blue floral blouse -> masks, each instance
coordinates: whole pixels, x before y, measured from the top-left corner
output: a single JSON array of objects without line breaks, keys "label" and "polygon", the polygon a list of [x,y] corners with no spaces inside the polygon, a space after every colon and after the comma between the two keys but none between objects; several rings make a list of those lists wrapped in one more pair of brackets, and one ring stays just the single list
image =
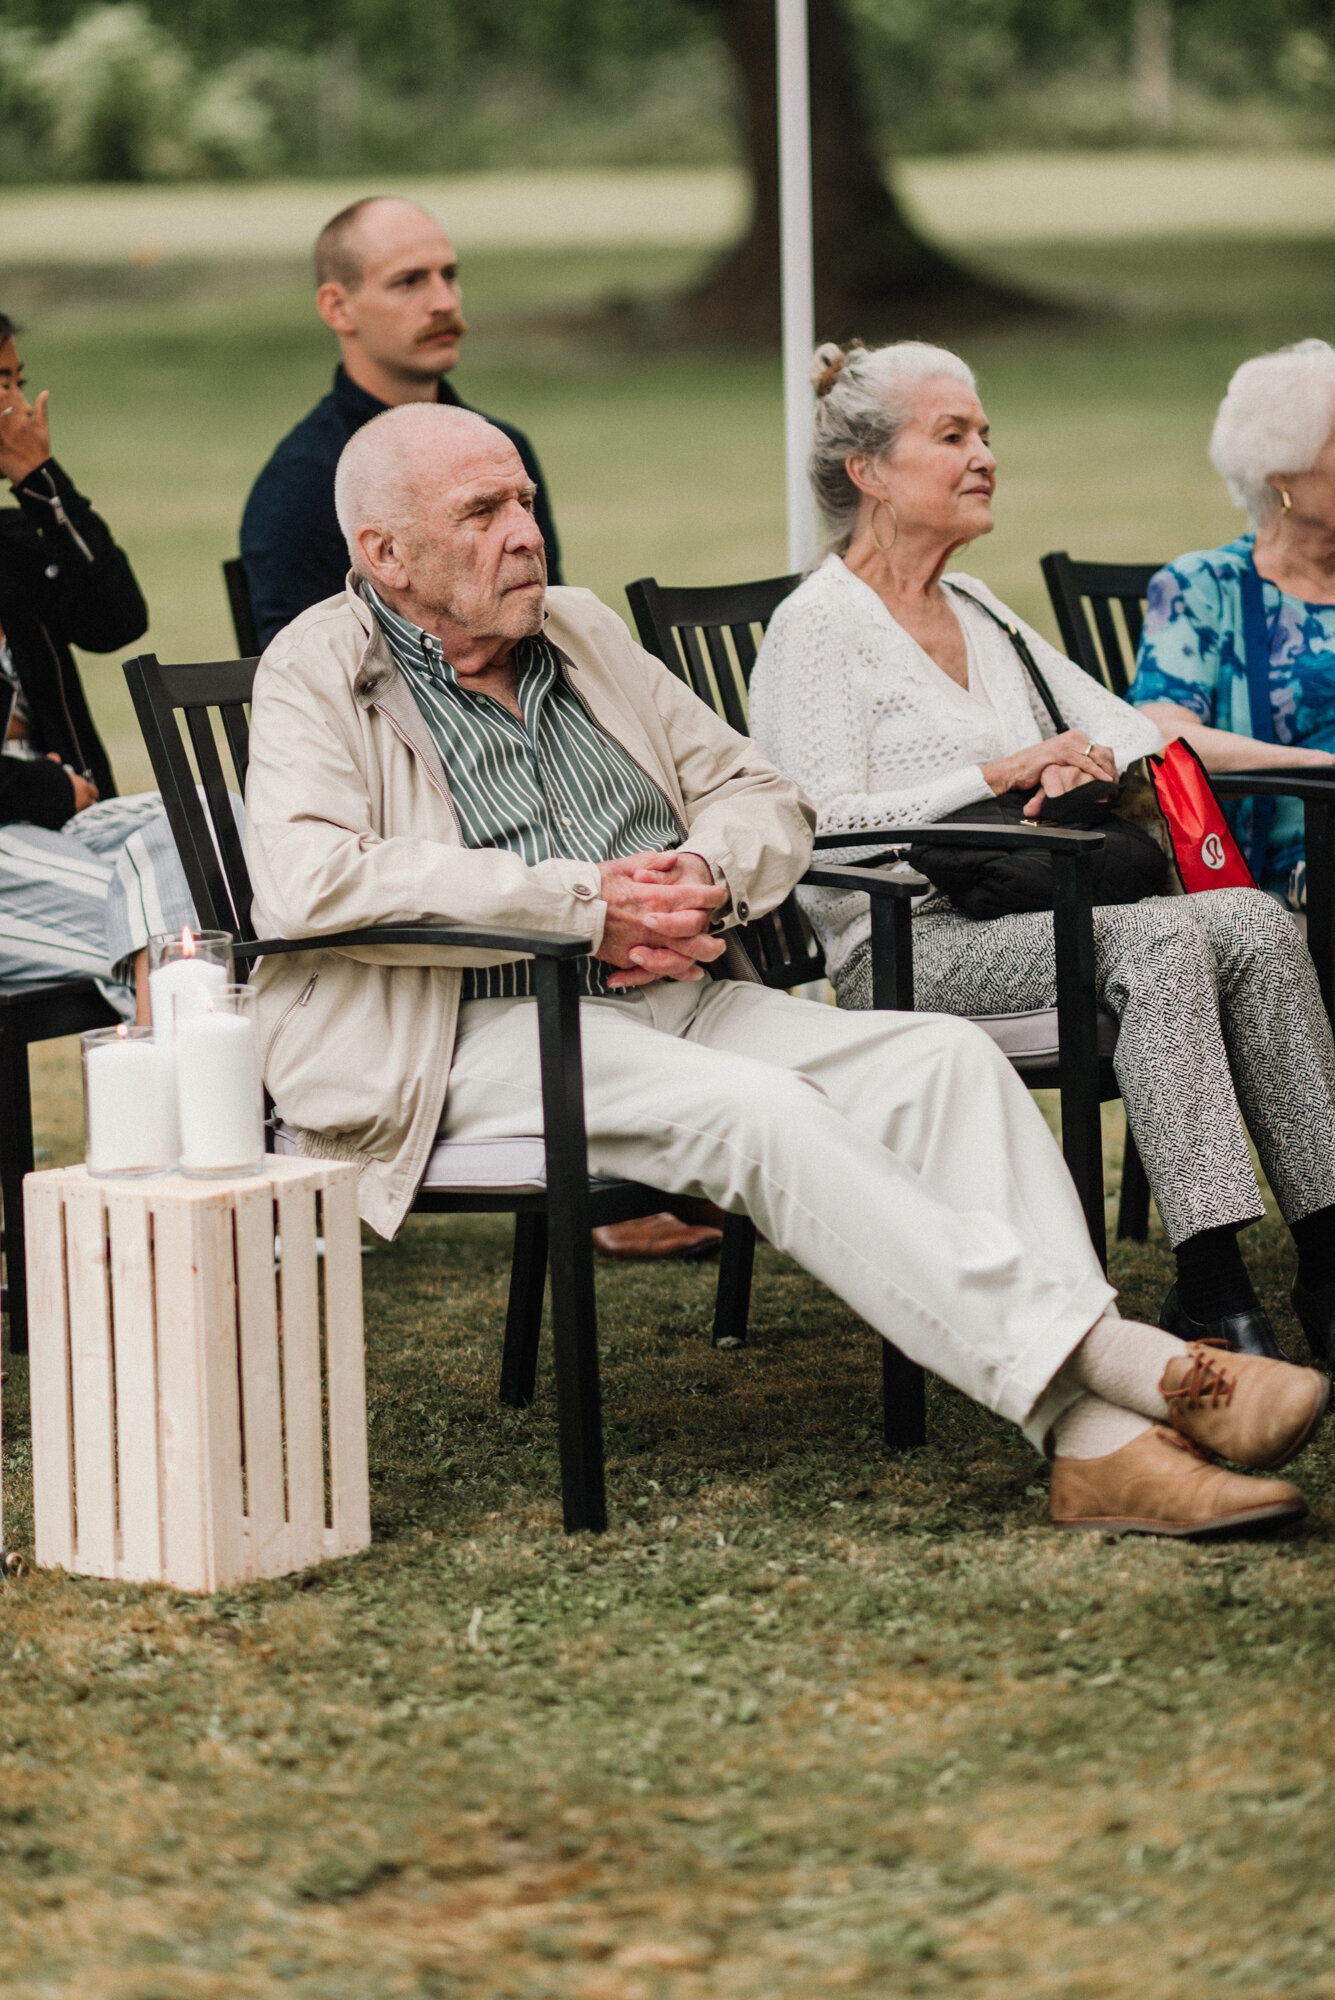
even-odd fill
[{"label": "blue floral blouse", "polygon": [[[1254,736],[1246,669],[1241,579],[1255,540],[1247,534],[1220,548],[1187,554],[1158,572],[1150,582],[1146,617],[1129,701],[1138,706],[1160,701],[1176,703],[1209,726]],[[1309,603],[1289,595],[1262,578],[1262,595],[1270,633],[1270,679],[1275,743],[1335,751],[1335,605]],[[1261,884],[1297,908],[1303,905],[1303,810],[1299,801],[1278,799],[1274,807]],[[1251,802],[1227,809],[1244,845],[1250,832]]]}]

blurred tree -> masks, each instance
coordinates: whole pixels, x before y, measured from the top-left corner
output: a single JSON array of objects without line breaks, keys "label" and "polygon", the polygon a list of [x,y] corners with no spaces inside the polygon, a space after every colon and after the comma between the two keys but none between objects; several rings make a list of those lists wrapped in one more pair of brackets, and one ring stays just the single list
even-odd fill
[{"label": "blurred tree", "polygon": [[[912,332],[929,325],[1005,312],[1043,309],[1035,302],[970,270],[929,242],[910,221],[884,178],[855,64],[849,26],[839,0],[809,0],[812,195],[817,338]],[[690,325],[703,334],[747,341],[774,341],[780,328],[779,188],[774,0],[692,0],[722,26],[736,71],[753,182],[753,209],[748,233],[683,301]]]}]

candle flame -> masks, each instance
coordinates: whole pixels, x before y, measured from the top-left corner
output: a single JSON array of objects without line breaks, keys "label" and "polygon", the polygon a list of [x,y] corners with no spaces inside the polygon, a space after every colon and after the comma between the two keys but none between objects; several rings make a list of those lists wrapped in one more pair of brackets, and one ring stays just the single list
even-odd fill
[{"label": "candle flame", "polygon": [[129,1030],[126,1024],[122,1023],[117,1025],[116,1032],[117,1038],[122,1039],[128,1039]]},{"label": "candle flame", "polygon": [[195,938],[188,925],[183,928],[181,936],[182,955],[188,958],[197,954],[197,946]]}]

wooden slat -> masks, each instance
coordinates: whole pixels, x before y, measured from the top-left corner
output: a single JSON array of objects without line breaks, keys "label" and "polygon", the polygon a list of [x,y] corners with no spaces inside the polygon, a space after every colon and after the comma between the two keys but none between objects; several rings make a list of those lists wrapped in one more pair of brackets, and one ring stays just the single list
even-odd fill
[{"label": "wooden slat", "polygon": [[267,1180],[254,1180],[238,1190],[235,1197],[237,1299],[240,1351],[241,1411],[245,1453],[246,1511],[249,1525],[248,1574],[278,1576],[290,1569],[290,1541],[284,1505],[283,1432],[274,1272],[274,1193]]},{"label": "wooden slat", "polygon": [[30,1393],[33,1463],[35,1558],[38,1565],[72,1569],[74,1561],[73,1465],[72,1420],[65,1271],[63,1186],[50,1175],[29,1175],[23,1183],[28,1292]]},{"label": "wooden slat", "polygon": [[355,1168],[329,1167],[323,1193],[325,1253],[325,1314],[333,1531],[341,1554],[369,1546],[370,1529],[360,1236]]},{"label": "wooden slat", "polygon": [[136,1581],[159,1581],[163,1576],[162,1507],[159,1458],[156,1329],[150,1213],[142,1191],[108,1190],[106,1199],[111,1253],[112,1322],[116,1397],[116,1437],[120,1538],[118,1575]]},{"label": "wooden slat", "polygon": [[236,1582],[245,1574],[239,1366],[233,1205],[236,1190],[212,1190],[193,1207],[196,1284],[195,1322],[201,1355],[202,1422],[206,1543],[210,1567],[210,1591]]},{"label": "wooden slat", "polygon": [[325,1528],[323,1421],[314,1183],[307,1177],[307,1184],[280,1181],[277,1189],[281,1251],[282,1346],[289,1516],[292,1567],[299,1570],[323,1559]]},{"label": "wooden slat", "polygon": [[88,1182],[67,1186],[65,1204],[75,1473],[76,1559],[79,1572],[108,1578],[116,1575],[116,1473],[114,1439],[114,1390],[103,1196],[101,1186]]},{"label": "wooden slat", "polygon": [[209,1516],[205,1501],[204,1392],[196,1317],[198,1285],[192,1208],[165,1192],[173,1183],[159,1183],[163,1198],[153,1201],[164,1561],[164,1578],[180,1589],[204,1591],[212,1588],[212,1568],[207,1543]]}]

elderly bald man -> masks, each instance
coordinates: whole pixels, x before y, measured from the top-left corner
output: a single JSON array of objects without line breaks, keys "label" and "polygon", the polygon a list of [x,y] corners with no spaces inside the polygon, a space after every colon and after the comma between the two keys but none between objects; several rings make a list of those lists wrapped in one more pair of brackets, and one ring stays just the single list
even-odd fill
[{"label": "elderly bald man", "polygon": [[[241,525],[241,548],[261,645],[301,611],[341,589],[347,561],[334,507],[334,474],[340,453],[354,432],[385,408],[423,401],[465,407],[449,381],[465,331],[456,248],[437,219],[413,202],[396,198],[368,197],[340,211],[323,229],[314,248],[317,312],[338,339],[342,357],[329,394],[282,440],[259,475],[247,501]],[[536,511],[554,580],[559,580],[556,540],[542,475],[533,447],[521,431],[497,421],[497,427],[513,441],[536,488]]]},{"label": "elderly bald man", "polygon": [[[1299,1515],[1304,1501],[1290,1484],[1222,1471],[1206,1453],[1269,1469],[1294,1456],[1326,1409],[1326,1379],[1283,1362],[1204,1349],[1118,1318],[1061,1157],[1027,1090],[981,1031],[951,1016],[844,1012],[765,990],[734,935],[738,922],[776,906],[806,868],[814,813],[796,787],[631,640],[621,620],[586,591],[548,587],[532,482],[511,440],[474,414],[415,405],[380,415],[351,439],[339,463],[335,497],[353,566],[345,591],[289,624],[263,658],[254,687],[246,839],[260,933],[304,936],[424,918],[587,936],[581,1012],[589,1166],[739,1211],[907,1353],[1055,1449],[1052,1514],[1061,1525],[1193,1535]],[[532,961],[427,946],[267,957],[257,969],[268,1087],[306,1152],[358,1162],[362,1216],[386,1236],[404,1221],[435,1139],[538,1135],[542,1114]]]}]

